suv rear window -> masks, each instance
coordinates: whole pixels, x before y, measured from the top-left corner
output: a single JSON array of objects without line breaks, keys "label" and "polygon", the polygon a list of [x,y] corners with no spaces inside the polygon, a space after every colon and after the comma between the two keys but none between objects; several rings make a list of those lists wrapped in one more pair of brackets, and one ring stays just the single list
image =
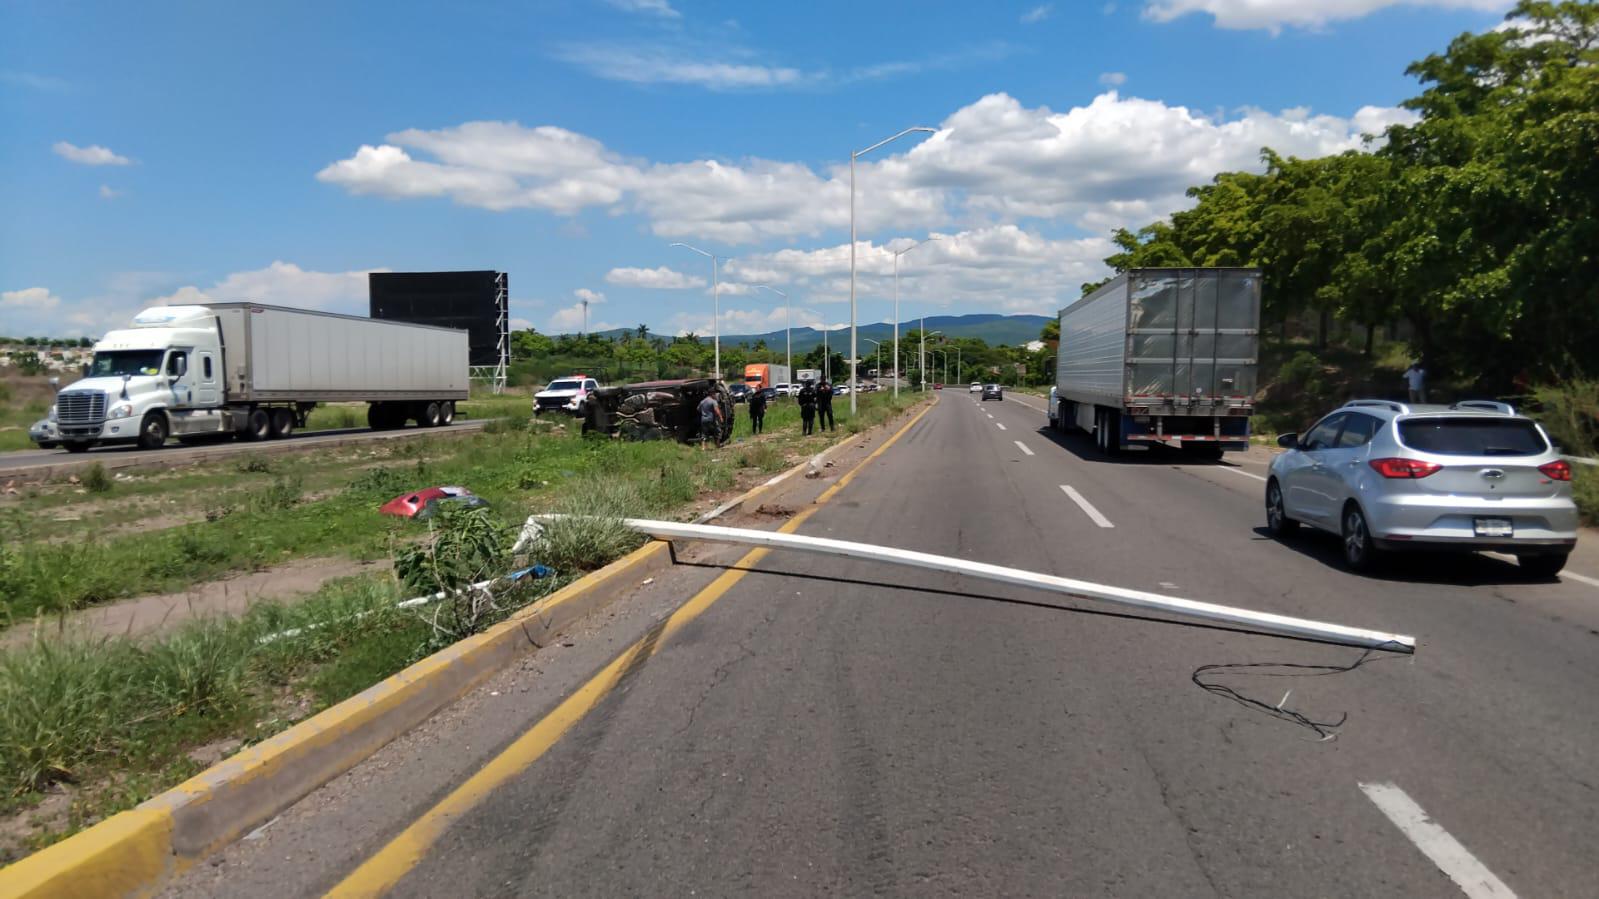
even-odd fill
[{"label": "suv rear window", "polygon": [[1525,456],[1542,454],[1549,449],[1547,442],[1534,424],[1526,419],[1448,418],[1425,417],[1399,421],[1398,428],[1400,439],[1406,446],[1419,451],[1447,455],[1480,456]]}]

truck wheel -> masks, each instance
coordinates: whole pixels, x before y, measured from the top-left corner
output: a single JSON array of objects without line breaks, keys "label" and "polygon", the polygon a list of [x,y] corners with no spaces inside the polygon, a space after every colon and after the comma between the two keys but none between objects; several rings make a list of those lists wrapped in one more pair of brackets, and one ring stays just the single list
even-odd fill
[{"label": "truck wheel", "polygon": [[280,408],[270,411],[270,439],[288,438],[294,432],[295,418],[294,414],[291,410],[284,408]]},{"label": "truck wheel", "polygon": [[93,444],[85,442],[66,442],[61,445],[70,453],[78,454],[87,452]]},{"label": "truck wheel", "polygon": [[369,407],[367,417],[367,426],[373,430],[387,430],[393,427],[392,421],[393,417],[389,408],[384,403],[371,403]]},{"label": "truck wheel", "polygon": [[438,427],[441,423],[442,417],[441,404],[434,401],[429,401],[420,407],[418,417],[418,425],[424,427]]},{"label": "truck wheel", "polygon": [[159,413],[152,412],[147,414],[141,423],[137,444],[139,448],[149,450],[159,448],[165,444],[168,436],[168,430],[165,417]]},{"label": "truck wheel", "polygon": [[445,425],[453,424],[456,414],[456,407],[454,401],[449,401],[441,404],[440,424]]},{"label": "truck wheel", "polygon": [[242,435],[244,439],[251,441],[260,441],[268,439],[271,435],[272,428],[271,417],[267,409],[255,408],[250,411],[246,419],[246,425]]}]

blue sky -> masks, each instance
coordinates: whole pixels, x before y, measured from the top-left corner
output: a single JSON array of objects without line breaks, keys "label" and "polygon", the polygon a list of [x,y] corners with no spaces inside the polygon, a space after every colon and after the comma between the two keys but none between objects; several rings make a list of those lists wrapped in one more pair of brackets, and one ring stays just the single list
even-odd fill
[{"label": "blue sky", "polygon": [[1495,25],[1511,4],[1497,0],[1151,0],[1068,3],[720,3],[689,0],[573,0],[537,3],[6,2],[0,17],[0,333],[99,334],[150,302],[237,298],[363,313],[366,271],[496,268],[511,272],[514,318],[546,331],[573,328],[579,291],[588,292],[592,326],[647,324],[661,333],[712,329],[708,261],[668,244],[685,240],[725,257],[723,334],[780,327],[783,313],[755,282],[789,291],[797,325],[848,320],[848,153],[914,124],[939,129],[931,138],[908,138],[876,152],[858,168],[860,317],[889,319],[893,251],[938,236],[903,259],[902,318],[926,312],[1050,312],[1099,272],[1108,232],[1118,225],[1139,226],[1182,205],[1182,189],[1222,170],[1254,166],[1262,144],[1301,156],[1340,151],[1405,115],[1394,106],[1418,90],[1403,68],[1461,32]]}]

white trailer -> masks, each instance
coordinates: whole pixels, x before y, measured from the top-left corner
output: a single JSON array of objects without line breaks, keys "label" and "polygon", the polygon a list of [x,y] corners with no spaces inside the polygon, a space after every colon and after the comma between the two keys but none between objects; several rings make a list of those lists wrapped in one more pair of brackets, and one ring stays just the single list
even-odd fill
[{"label": "white trailer", "polygon": [[1261,278],[1258,269],[1238,268],[1131,269],[1061,311],[1056,383],[1050,394],[1049,421],[1057,430],[1074,427],[1092,434],[1102,452],[1163,444],[1210,456],[1247,448],[1255,392]]},{"label": "white trailer", "polygon": [[214,304],[154,307],[137,314],[130,328],[109,332],[97,345],[85,378],[61,390],[51,411],[63,447],[78,453],[98,444],[131,443],[154,449],[173,436],[185,443],[224,436],[260,440],[283,437],[304,426],[311,409],[322,402],[368,402],[368,425],[379,429],[400,427],[412,419],[421,427],[452,423],[457,402],[468,397],[468,340],[466,331],[251,303]]}]

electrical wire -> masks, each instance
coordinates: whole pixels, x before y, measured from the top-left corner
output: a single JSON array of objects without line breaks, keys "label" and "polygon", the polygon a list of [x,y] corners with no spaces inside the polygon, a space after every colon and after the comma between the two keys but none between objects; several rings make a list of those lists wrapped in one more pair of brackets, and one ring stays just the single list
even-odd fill
[{"label": "electrical wire", "polygon": [[[1203,678],[1208,674],[1232,673],[1242,676],[1269,677],[1317,677],[1354,671],[1372,659],[1374,653],[1388,650],[1405,651],[1397,644],[1366,648],[1352,663],[1345,665],[1319,665],[1283,662],[1208,664],[1195,669],[1191,676],[1193,683],[1207,692],[1224,697],[1246,707],[1314,731],[1322,743],[1336,738],[1338,729],[1347,722],[1348,712],[1343,713],[1335,720],[1318,720],[1285,705],[1291,690],[1275,705],[1245,695],[1228,685]],[[1271,670],[1248,670],[1244,669],[1275,669]]]}]

